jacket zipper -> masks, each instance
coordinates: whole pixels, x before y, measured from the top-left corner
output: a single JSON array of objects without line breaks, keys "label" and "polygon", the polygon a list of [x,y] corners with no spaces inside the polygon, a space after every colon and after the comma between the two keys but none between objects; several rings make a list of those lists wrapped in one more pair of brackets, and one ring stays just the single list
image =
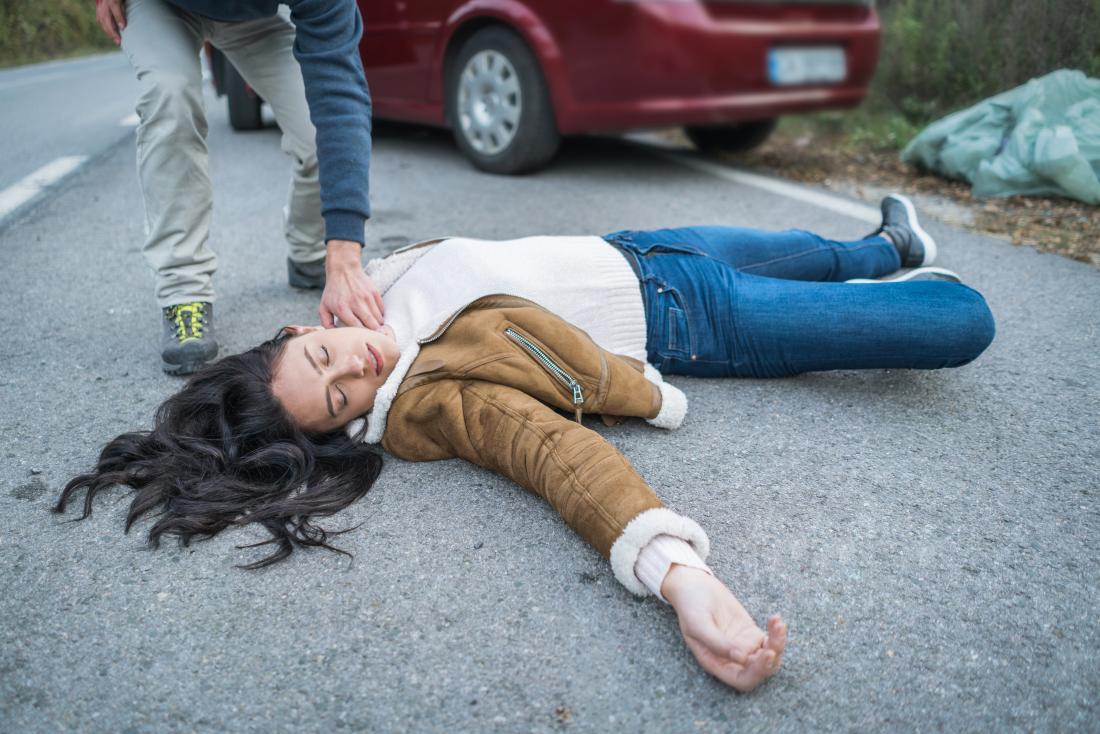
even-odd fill
[{"label": "jacket zipper", "polygon": [[577,422],[581,423],[582,410],[581,406],[584,401],[583,391],[579,382],[566,372],[548,355],[536,345],[521,334],[510,327],[505,330],[506,335],[535,357],[537,361],[541,364],[560,382],[571,390],[574,407],[574,417]]}]

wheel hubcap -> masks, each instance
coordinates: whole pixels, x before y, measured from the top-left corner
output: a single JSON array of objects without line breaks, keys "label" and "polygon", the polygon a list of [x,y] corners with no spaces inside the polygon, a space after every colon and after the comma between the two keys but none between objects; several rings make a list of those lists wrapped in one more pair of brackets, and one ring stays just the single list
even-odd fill
[{"label": "wheel hubcap", "polygon": [[474,149],[483,154],[496,154],[508,146],[516,134],[522,109],[522,96],[515,68],[505,56],[493,50],[484,50],[471,57],[461,73],[458,90],[458,120],[465,138]]}]

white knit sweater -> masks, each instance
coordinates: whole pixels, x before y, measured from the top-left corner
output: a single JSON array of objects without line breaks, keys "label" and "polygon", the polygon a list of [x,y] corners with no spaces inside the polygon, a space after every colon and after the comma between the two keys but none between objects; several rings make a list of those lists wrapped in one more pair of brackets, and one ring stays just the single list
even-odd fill
[{"label": "white knit sweater", "polygon": [[595,342],[609,351],[645,361],[646,324],[638,280],[622,254],[598,236],[536,236],[513,240],[497,241],[456,238],[446,239],[423,253],[383,295],[386,324],[392,328],[402,349],[413,339],[423,338],[465,305],[487,294],[507,294],[529,299],[588,332]]}]

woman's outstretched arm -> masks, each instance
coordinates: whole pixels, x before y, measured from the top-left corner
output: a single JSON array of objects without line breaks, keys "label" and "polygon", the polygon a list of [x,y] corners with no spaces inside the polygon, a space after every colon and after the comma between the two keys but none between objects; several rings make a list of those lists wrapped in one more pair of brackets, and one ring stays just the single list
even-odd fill
[{"label": "woman's outstretched arm", "polygon": [[[510,387],[473,380],[440,380],[409,391],[394,401],[382,445],[396,456],[412,460],[439,459],[457,456],[504,475],[547,500],[574,530],[611,562],[617,579],[637,595],[650,593],[633,571],[641,550],[658,534],[670,534],[692,543],[705,558],[707,541],[699,526],[667,509],[624,457],[595,431],[562,416],[529,395]],[[676,608],[686,643],[704,669],[738,690],[751,690],[777,669],[785,638],[785,627],[761,631],[725,586],[705,571],[675,566],[662,580],[661,594]]]}]

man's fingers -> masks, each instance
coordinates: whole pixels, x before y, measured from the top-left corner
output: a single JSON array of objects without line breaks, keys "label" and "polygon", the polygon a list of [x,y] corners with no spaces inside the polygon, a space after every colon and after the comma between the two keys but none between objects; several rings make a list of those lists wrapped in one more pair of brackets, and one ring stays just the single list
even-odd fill
[{"label": "man's fingers", "polygon": [[348,326],[366,326],[360,320],[355,312],[347,305],[337,306],[336,313],[337,318],[339,318],[341,325]]},{"label": "man's fingers", "polygon": [[335,325],[333,313],[329,310],[325,303],[322,301],[319,307],[319,314],[322,326],[325,328],[334,328]]},{"label": "man's fingers", "polygon": [[381,326],[378,318],[372,312],[369,302],[359,302],[354,305],[353,309],[355,316],[358,320],[360,325],[369,329],[376,330]]},{"label": "man's fingers", "polygon": [[376,289],[373,293],[374,300],[376,304],[377,308],[377,314],[380,320],[384,320],[384,303],[381,295]]},{"label": "man's fingers", "polygon": [[97,9],[96,15],[98,23],[104,32],[119,46],[121,39],[116,27],[116,22],[112,15],[108,5],[102,3]]},{"label": "man's fingers", "polygon": [[[366,315],[373,324],[368,324],[369,328],[376,330],[380,328],[383,322],[382,312],[377,308],[377,303],[373,298],[368,297],[363,305],[365,313],[361,312],[361,316]],[[368,319],[362,319],[366,325],[368,323]]]},{"label": "man's fingers", "polygon": [[119,31],[120,32],[126,28],[126,22],[125,11],[121,2],[109,2],[107,4]]}]

